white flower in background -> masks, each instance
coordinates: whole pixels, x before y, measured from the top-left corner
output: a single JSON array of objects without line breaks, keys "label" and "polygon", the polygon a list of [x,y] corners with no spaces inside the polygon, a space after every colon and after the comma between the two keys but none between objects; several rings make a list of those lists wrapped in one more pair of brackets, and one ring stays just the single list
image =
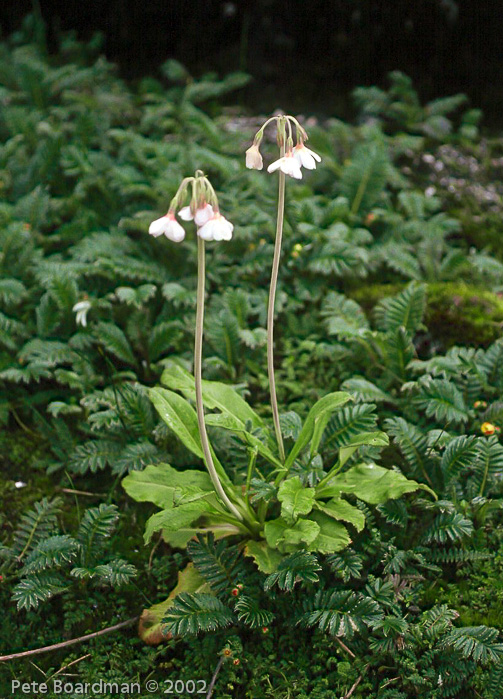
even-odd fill
[{"label": "white flower in background", "polygon": [[87,326],[87,314],[91,307],[91,303],[87,300],[76,303],[71,310],[76,313],[76,324],[85,327]]},{"label": "white flower in background", "polygon": [[290,151],[267,167],[269,173],[273,172],[279,169],[285,174],[297,179],[302,179],[301,166],[297,158],[293,157],[293,152]]},{"label": "white flower in background", "polygon": [[200,238],[206,241],[213,241],[230,240],[232,237],[233,225],[226,218],[216,211],[211,219],[210,219],[198,229],[198,234]]},{"label": "white flower in background", "polygon": [[174,213],[168,212],[166,215],[152,222],[149,228],[149,233],[155,237],[157,237],[163,234],[168,238],[174,242],[180,242],[184,240],[185,236],[185,232],[182,226],[176,221]]},{"label": "white flower in background", "polygon": [[193,216],[190,206],[183,207],[178,213],[178,215],[182,220],[189,221],[194,220],[197,226],[201,226],[211,219],[214,213],[213,208],[210,204],[206,203],[202,206],[198,208]]},{"label": "white flower in background", "polygon": [[313,151],[306,147],[303,142],[296,144],[294,151],[294,156],[298,161],[301,165],[307,169],[311,170],[316,168],[316,162],[321,162],[321,157]]},{"label": "white flower in background", "polygon": [[254,144],[246,151],[246,167],[250,169],[254,169],[261,170],[263,167],[263,161],[258,145]]}]

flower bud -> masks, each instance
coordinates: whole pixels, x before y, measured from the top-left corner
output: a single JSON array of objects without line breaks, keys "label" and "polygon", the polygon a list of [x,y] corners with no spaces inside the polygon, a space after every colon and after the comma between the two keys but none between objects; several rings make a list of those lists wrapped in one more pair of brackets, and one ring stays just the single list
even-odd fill
[{"label": "flower bud", "polygon": [[250,169],[254,169],[261,170],[263,167],[263,160],[260,152],[258,146],[254,143],[246,152],[246,167]]},{"label": "flower bud", "polygon": [[496,431],[496,426],[489,422],[484,422],[481,426],[481,431],[484,435],[489,436],[493,435]]}]

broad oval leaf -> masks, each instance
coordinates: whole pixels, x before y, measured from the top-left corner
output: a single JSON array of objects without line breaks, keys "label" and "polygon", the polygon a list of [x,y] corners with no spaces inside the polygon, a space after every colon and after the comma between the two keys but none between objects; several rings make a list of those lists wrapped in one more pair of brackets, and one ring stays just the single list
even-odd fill
[{"label": "broad oval leaf", "polygon": [[286,521],[294,521],[298,519],[299,515],[309,514],[313,507],[315,496],[315,489],[304,487],[298,475],[282,482],[278,491],[278,499],[281,503],[281,514]]},{"label": "broad oval leaf", "polygon": [[426,485],[408,479],[400,473],[372,464],[360,464],[351,468],[347,472],[335,476],[326,484],[317,489],[317,498],[334,497],[339,497],[341,493],[351,493],[368,504],[376,505],[391,499],[397,498],[407,493],[422,489],[427,491],[436,498],[434,491]]}]

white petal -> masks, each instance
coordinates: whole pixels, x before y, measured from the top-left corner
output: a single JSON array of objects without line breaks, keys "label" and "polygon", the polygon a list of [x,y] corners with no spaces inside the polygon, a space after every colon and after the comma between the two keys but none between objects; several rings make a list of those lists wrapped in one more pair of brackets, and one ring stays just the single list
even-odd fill
[{"label": "white petal", "polygon": [[316,153],[310,149],[306,147],[304,147],[304,150],[318,162],[321,162],[321,157]]},{"label": "white petal", "polygon": [[213,216],[213,208],[210,204],[205,204],[204,207],[197,209],[194,216],[194,220],[197,226],[202,226],[210,220]]},{"label": "white petal", "polygon": [[171,220],[170,225],[166,228],[165,233],[166,237],[176,243],[183,241],[185,237],[185,231],[181,225],[175,220]]},{"label": "white petal", "polygon": [[307,169],[316,169],[316,163],[314,157],[305,149],[306,152],[301,153],[301,161],[303,166]]},{"label": "white petal", "polygon": [[152,222],[149,227],[149,234],[155,237],[162,235],[165,231],[168,224],[170,220],[165,216],[164,216]]},{"label": "white petal", "polygon": [[271,173],[282,167],[283,162],[285,158],[280,158],[268,166],[267,170],[270,174]]},{"label": "white petal", "polygon": [[210,219],[209,221],[198,229],[198,235],[204,240],[208,241],[213,240],[213,233],[214,223],[215,223],[214,219]]},{"label": "white petal", "polygon": [[194,218],[191,211],[190,206],[186,206],[179,210],[178,215],[181,219],[185,221],[189,221],[193,219]]}]

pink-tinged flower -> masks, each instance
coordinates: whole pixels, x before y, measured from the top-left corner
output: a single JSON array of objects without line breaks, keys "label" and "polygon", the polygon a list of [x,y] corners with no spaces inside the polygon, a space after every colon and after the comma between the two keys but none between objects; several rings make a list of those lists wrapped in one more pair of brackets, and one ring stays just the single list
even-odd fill
[{"label": "pink-tinged flower", "polygon": [[246,151],[246,167],[250,169],[254,169],[261,170],[263,167],[263,161],[258,145],[254,144]]},{"label": "pink-tinged flower", "polygon": [[279,169],[285,174],[295,178],[296,179],[302,179],[301,167],[298,159],[293,156],[293,152],[289,152],[271,164],[268,168],[269,173],[273,172]]},{"label": "pink-tinged flower", "polygon": [[157,237],[163,234],[168,238],[174,242],[180,242],[184,240],[185,236],[185,232],[182,226],[176,221],[174,213],[168,212],[166,215],[152,222],[149,228],[149,233],[155,237]]},{"label": "pink-tinged flower", "polygon": [[233,225],[228,221],[219,212],[215,212],[213,217],[198,229],[198,234],[204,241],[213,241],[230,240],[232,237]]},{"label": "pink-tinged flower", "polygon": [[201,226],[211,219],[213,215],[213,207],[209,204],[206,203],[201,207],[197,209],[193,216],[190,206],[183,207],[178,213],[178,215],[181,219],[185,221],[189,221],[194,220],[197,226]]},{"label": "pink-tinged flower", "polygon": [[311,170],[316,168],[316,162],[321,162],[321,157],[313,151],[305,146],[303,143],[300,143],[295,146],[294,151],[294,156],[298,161],[301,165],[307,169]]}]

